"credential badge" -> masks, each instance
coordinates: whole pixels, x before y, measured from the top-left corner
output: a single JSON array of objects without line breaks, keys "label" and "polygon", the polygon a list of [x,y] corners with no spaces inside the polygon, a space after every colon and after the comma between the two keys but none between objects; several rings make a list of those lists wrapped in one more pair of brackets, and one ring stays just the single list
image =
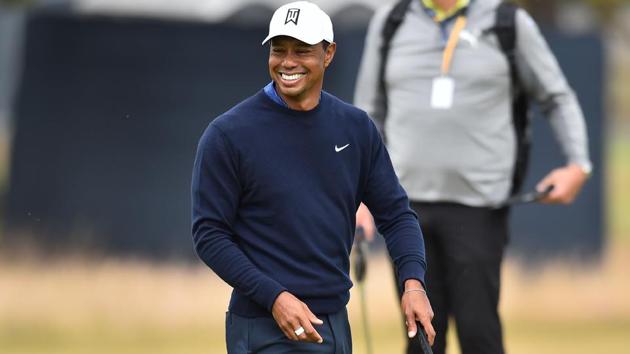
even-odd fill
[{"label": "credential badge", "polygon": [[285,25],[291,22],[293,22],[297,27],[299,15],[300,13],[300,9],[298,8],[289,8],[287,12],[287,13],[285,21]]}]

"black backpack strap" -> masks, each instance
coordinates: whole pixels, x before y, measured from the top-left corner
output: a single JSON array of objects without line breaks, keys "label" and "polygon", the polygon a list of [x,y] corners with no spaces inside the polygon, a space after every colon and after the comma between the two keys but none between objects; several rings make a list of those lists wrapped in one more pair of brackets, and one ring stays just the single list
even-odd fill
[{"label": "black backpack strap", "polygon": [[508,60],[510,73],[512,82],[512,86],[515,91],[512,104],[512,112],[513,124],[516,134],[516,145],[517,143],[516,160],[512,182],[511,195],[515,195],[520,191],[525,179],[529,163],[529,155],[531,144],[531,133],[529,107],[529,100],[523,87],[516,66],[516,39],[517,34],[516,21],[516,15],[518,6],[510,2],[503,2],[497,7],[495,25],[492,29],[496,34],[502,51]]},{"label": "black backpack strap", "polygon": [[496,33],[502,51],[507,58],[509,63],[511,76],[514,84],[520,85],[520,83],[516,69],[515,57],[516,45],[516,13],[519,7],[515,4],[510,2],[503,2],[497,7],[496,14],[495,25],[492,30]]},{"label": "black backpack strap", "polygon": [[382,122],[378,122],[384,134],[384,122],[386,118],[388,110],[387,104],[388,104],[387,94],[385,80],[385,74],[390,48],[391,41],[394,35],[403,21],[408,8],[412,0],[400,0],[392,9],[389,13],[386,19],[381,33],[382,37],[382,44],[380,50],[380,64],[378,74],[378,96],[382,100],[383,106],[383,112],[378,112],[378,116],[382,117]]}]

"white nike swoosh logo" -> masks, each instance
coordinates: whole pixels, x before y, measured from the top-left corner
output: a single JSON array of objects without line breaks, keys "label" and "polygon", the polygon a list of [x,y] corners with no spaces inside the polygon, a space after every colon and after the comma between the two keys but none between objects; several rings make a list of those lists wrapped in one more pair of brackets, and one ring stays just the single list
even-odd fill
[{"label": "white nike swoosh logo", "polygon": [[343,150],[349,146],[351,144],[347,144],[341,147],[337,147],[339,146],[335,145],[335,151],[338,152],[342,151]]},{"label": "white nike swoosh logo", "polygon": [[478,40],[476,36],[473,34],[464,30],[460,33],[460,37],[461,39],[466,41],[469,42],[472,47],[477,47]]}]

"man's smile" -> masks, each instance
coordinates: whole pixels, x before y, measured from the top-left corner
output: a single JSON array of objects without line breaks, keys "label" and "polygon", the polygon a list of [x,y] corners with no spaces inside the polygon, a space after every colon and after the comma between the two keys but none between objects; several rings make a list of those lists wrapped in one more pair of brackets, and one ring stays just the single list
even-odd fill
[{"label": "man's smile", "polygon": [[281,72],[280,75],[282,79],[282,80],[291,82],[296,81],[305,76],[305,73],[299,73],[289,74]]}]

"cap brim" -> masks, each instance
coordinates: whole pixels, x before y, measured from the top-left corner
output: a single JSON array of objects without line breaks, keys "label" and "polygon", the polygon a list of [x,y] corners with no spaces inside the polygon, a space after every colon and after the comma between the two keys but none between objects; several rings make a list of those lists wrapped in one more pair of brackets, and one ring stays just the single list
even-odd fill
[{"label": "cap brim", "polygon": [[261,45],[265,45],[268,41],[275,37],[281,36],[285,36],[293,38],[303,42],[310,45],[315,45],[326,39],[318,39],[306,38],[303,36],[298,37],[298,36],[292,34],[286,33],[271,33],[263,40]]},{"label": "cap brim", "polygon": [[264,45],[275,36],[271,34],[270,34],[262,41],[262,45]]}]

